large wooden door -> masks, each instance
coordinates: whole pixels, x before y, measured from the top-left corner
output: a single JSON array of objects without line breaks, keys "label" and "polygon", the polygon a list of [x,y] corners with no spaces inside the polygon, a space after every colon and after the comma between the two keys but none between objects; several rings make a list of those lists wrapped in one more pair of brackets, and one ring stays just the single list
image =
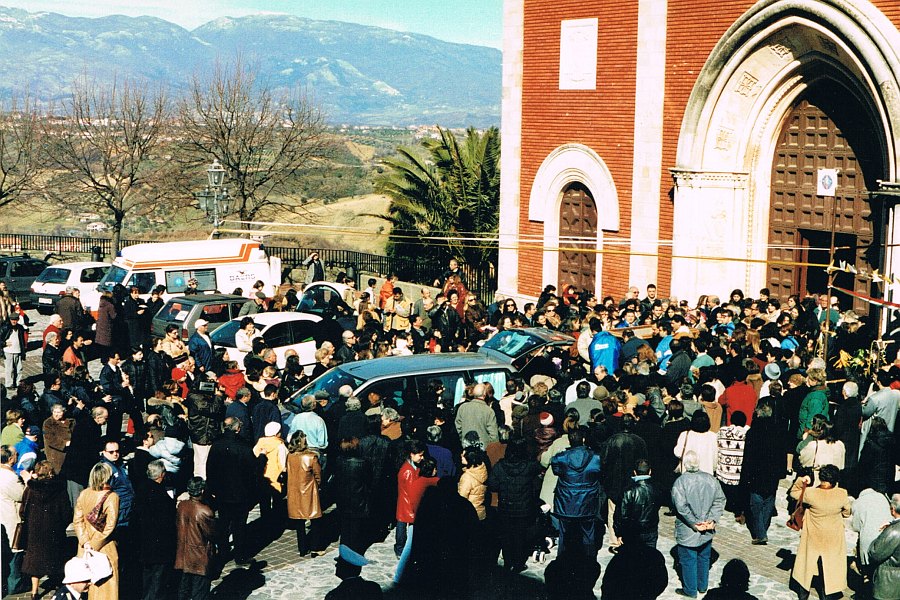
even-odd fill
[{"label": "large wooden door", "polygon": [[559,229],[560,248],[557,286],[560,291],[568,284],[573,284],[578,288],[594,292],[597,256],[596,251],[597,228],[598,220],[596,205],[587,188],[579,184],[573,184],[565,190],[560,208]]},{"label": "large wooden door", "polygon": [[[838,124],[849,126],[853,119],[842,121],[835,111],[844,112],[834,98],[821,103],[829,112],[809,98],[799,102],[788,116],[779,139],[773,162],[769,224],[769,260],[791,263],[829,263],[832,219],[834,219],[836,259],[849,261],[859,269],[871,269],[878,264],[880,243],[873,246],[873,227],[865,177],[861,163],[872,164],[871,155],[861,162],[856,152],[871,153],[871,146],[867,147],[865,132],[854,131],[849,142]],[[824,268],[769,262],[768,285],[773,296],[783,300],[790,294],[825,293],[828,280]],[[818,168],[835,168],[839,171],[835,198],[817,196],[817,172]],[[871,293],[869,281],[850,275],[840,275],[833,285],[867,294]],[[844,310],[850,308],[868,314],[868,305],[845,294],[836,293]]]}]

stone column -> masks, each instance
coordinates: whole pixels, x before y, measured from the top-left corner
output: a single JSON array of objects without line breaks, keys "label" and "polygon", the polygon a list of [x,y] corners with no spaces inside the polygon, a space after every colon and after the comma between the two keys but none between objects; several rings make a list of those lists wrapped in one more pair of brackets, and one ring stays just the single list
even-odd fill
[{"label": "stone column", "polygon": [[501,172],[500,195],[498,276],[498,291],[509,296],[518,296],[518,242],[520,209],[522,130],[523,61],[524,37],[524,0],[504,0],[504,27],[503,50],[501,140]]},{"label": "stone column", "polygon": [[701,294],[713,294],[724,298],[735,288],[747,289],[748,282],[748,266],[744,261],[751,258],[749,233],[751,223],[748,208],[748,175],[744,173],[700,172],[672,169],[675,185],[673,236],[672,294],[693,304]]}]

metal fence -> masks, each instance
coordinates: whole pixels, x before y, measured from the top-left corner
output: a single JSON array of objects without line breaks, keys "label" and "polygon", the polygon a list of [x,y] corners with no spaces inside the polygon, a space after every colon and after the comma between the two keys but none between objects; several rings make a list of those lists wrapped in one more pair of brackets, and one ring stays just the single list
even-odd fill
[{"label": "metal fence", "polygon": [[[299,268],[312,251],[318,251],[323,263],[329,267],[355,273],[374,273],[384,276],[393,272],[402,280],[418,284],[431,284],[446,267],[415,260],[385,256],[348,250],[266,245],[266,250],[270,255],[279,257],[286,268]],[[92,254],[97,247],[103,257],[111,254],[111,239],[104,237],[86,237],[9,233],[0,233],[0,252],[24,252]],[[478,265],[461,265],[468,281],[470,291],[474,292],[486,303],[492,302],[492,297],[497,285],[496,273],[492,268]],[[120,247],[141,243],[151,243],[159,240],[121,239]]]}]

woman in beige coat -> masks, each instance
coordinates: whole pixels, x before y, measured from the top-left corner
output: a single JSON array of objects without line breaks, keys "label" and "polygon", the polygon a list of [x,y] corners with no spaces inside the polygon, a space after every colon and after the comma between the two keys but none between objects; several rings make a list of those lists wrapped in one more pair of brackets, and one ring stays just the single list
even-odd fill
[{"label": "woman in beige coat", "polygon": [[[321,544],[319,521],[322,515],[319,493],[319,486],[321,482],[321,468],[317,453],[309,449],[306,433],[300,430],[293,434],[288,445],[287,468],[287,510],[288,518],[296,522],[298,550],[301,556],[307,555],[311,548],[317,553]],[[306,520],[310,520],[310,529],[309,536],[306,535]]]},{"label": "woman in beige coat", "polygon": [[[797,500],[803,492],[803,502],[807,507],[792,576],[792,583],[801,600],[808,599],[814,575],[820,574],[823,580],[824,594],[828,596],[835,594],[838,598],[847,586],[847,568],[845,535],[843,518],[851,515],[851,506],[847,491],[837,486],[840,470],[833,465],[825,465],[819,471],[820,486],[808,488],[812,480],[808,477],[798,478],[791,490],[791,496]],[[821,559],[821,573],[819,566]]]},{"label": "woman in beige coat", "polygon": [[[118,600],[118,556],[116,542],[110,539],[116,526],[119,509],[119,496],[109,489],[108,481],[112,475],[111,467],[105,463],[97,463],[92,469],[89,476],[89,487],[82,491],[76,502],[73,523],[78,542],[78,556],[82,556],[86,547],[105,554],[109,560],[112,568],[112,576],[90,587],[88,600]],[[102,528],[98,528],[88,520],[94,508],[101,504],[100,515],[105,515],[105,519],[101,516]]]},{"label": "woman in beige coat", "polygon": [[477,447],[468,447],[462,453],[462,473],[458,485],[458,493],[465,498],[474,506],[479,520],[483,521],[486,517],[485,496],[487,489],[486,483],[488,476],[485,453]]}]

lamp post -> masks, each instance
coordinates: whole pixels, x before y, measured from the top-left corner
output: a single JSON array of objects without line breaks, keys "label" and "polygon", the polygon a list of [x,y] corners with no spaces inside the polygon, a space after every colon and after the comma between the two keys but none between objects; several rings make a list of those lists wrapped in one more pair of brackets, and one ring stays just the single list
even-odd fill
[{"label": "lamp post", "polygon": [[208,184],[203,191],[195,194],[198,200],[199,207],[205,212],[207,219],[213,226],[212,237],[218,237],[220,227],[224,221],[224,217],[231,209],[231,200],[227,190],[223,185],[225,170],[216,158],[207,169]]}]

